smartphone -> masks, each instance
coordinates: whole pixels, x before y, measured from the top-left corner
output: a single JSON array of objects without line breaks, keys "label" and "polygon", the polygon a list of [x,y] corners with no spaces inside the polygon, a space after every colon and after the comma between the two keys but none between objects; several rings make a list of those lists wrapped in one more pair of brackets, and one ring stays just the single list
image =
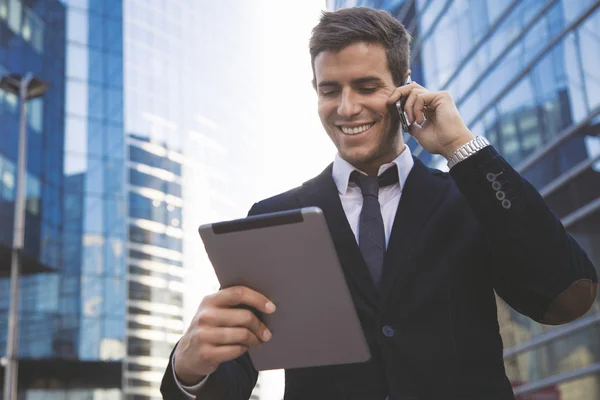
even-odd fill
[{"label": "smartphone", "polygon": [[[408,117],[404,109],[404,104],[406,100],[405,98],[402,98],[396,102],[396,108],[397,108],[400,119],[400,121],[403,131],[409,133],[411,124],[410,125]],[[412,82],[410,75],[406,78],[406,79],[403,85],[403,86],[408,84]]]}]

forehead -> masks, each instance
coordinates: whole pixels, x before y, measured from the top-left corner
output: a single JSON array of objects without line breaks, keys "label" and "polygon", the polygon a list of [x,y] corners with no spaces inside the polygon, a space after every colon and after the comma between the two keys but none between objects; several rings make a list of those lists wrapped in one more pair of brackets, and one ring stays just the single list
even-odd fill
[{"label": "forehead", "polygon": [[388,67],[386,51],[382,45],[377,43],[371,43],[360,42],[349,45],[338,51],[323,51],[316,56],[314,64],[317,84],[321,81],[348,81],[365,76],[376,76],[385,81],[392,81],[392,76]]}]

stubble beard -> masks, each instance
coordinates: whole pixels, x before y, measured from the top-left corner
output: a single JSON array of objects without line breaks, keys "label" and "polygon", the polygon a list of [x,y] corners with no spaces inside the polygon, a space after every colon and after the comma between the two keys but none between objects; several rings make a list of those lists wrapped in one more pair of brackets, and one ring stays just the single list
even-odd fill
[{"label": "stubble beard", "polygon": [[399,151],[399,144],[402,134],[399,130],[399,121],[396,123],[392,122],[390,126],[375,148],[371,149],[367,154],[358,154],[354,157],[349,154],[341,154],[343,158],[351,164],[364,172],[369,167],[379,164],[378,167],[385,163],[388,163],[392,161],[397,157]]}]

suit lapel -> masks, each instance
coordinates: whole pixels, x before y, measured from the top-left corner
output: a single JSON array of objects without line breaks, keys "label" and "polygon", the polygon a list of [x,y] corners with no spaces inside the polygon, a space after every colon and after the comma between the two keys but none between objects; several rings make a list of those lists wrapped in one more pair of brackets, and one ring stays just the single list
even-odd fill
[{"label": "suit lapel", "polygon": [[332,165],[329,165],[320,175],[304,184],[298,195],[302,207],[311,206],[317,206],[323,210],[336,250],[342,266],[347,275],[355,282],[373,307],[378,307],[379,297],[346,216],[343,210],[336,185],[332,177]]},{"label": "suit lapel", "polygon": [[[382,296],[383,303],[392,289],[397,290],[406,280],[411,271],[411,266],[405,262],[416,239],[428,220],[435,212],[439,205],[443,200],[443,194],[449,186],[449,181],[437,176],[424,166],[422,162],[415,158],[415,164],[406,180],[392,229],[384,262]],[[397,286],[393,286],[397,279],[401,283]]]}]

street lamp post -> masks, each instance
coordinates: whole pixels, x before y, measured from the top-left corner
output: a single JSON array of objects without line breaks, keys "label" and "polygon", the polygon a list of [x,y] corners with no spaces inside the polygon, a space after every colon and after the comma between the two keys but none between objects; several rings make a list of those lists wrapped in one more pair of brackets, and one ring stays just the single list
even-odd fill
[{"label": "street lamp post", "polygon": [[21,260],[24,245],[25,221],[25,193],[27,157],[27,101],[42,96],[49,85],[30,74],[23,76],[15,74],[4,76],[0,79],[0,88],[15,95],[19,95],[20,103],[18,165],[16,185],[15,211],[13,229],[13,240],[11,260],[11,273],[10,278],[11,282],[6,353],[6,360],[3,396],[4,400],[17,400],[18,359],[18,319],[19,283]]}]

